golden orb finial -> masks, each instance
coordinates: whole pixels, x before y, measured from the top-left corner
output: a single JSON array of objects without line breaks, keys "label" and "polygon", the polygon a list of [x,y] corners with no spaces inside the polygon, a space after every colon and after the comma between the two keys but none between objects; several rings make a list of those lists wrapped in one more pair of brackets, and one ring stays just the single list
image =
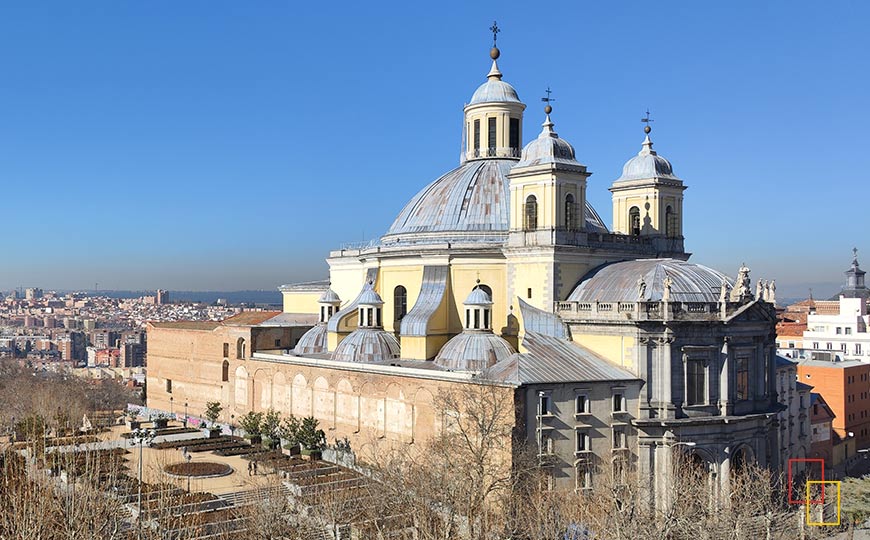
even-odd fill
[{"label": "golden orb finial", "polygon": [[500,56],[500,50],[496,47],[492,47],[490,51],[490,55],[493,60],[497,60]]},{"label": "golden orb finial", "polygon": [[552,108],[550,105],[546,105],[544,109],[545,114],[549,114],[552,112]]},{"label": "golden orb finial", "polygon": [[649,125],[645,125],[647,126],[644,126],[644,131],[647,135],[648,134],[651,132],[651,127]]}]

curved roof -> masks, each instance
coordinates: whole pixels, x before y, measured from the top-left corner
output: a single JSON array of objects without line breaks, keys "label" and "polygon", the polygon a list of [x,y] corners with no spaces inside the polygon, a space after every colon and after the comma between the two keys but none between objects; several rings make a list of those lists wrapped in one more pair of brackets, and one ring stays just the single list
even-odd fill
[{"label": "curved roof", "polygon": [[384,302],[377,292],[373,288],[372,283],[367,283],[357,299],[357,305],[370,305],[379,306],[384,304]]},{"label": "curved roof", "polygon": [[448,370],[463,371],[482,371],[511,356],[515,351],[507,341],[489,331],[466,331],[449,340],[441,349],[434,360],[434,364]]},{"label": "curved roof", "polygon": [[[505,159],[470,160],[432,182],[411,199],[398,216],[381,242],[387,243],[403,240],[430,239],[440,241],[451,241],[463,237],[474,236],[485,241],[504,241],[509,227],[509,183],[507,175],[514,161]],[[398,238],[404,236],[413,235],[413,238]]]},{"label": "curved roof", "polygon": [[380,329],[360,328],[351,333],[339,343],[332,355],[331,360],[360,363],[380,363],[399,358],[400,354],[400,345],[393,334]]},{"label": "curved roof", "polygon": [[521,103],[516,90],[508,83],[496,78],[492,78],[479,86],[472,96],[469,106],[480,103],[499,102],[512,102]]},{"label": "curved roof", "polygon": [[301,355],[314,354],[318,354],[327,352],[327,341],[328,333],[326,324],[321,323],[316,325],[307,331],[299,340],[294,348],[294,353]]},{"label": "curved roof", "polygon": [[481,287],[477,286],[471,292],[463,303],[465,306],[491,306],[493,302],[489,294]]},{"label": "curved roof", "polygon": [[553,129],[554,125],[547,114],[542,131],[537,138],[528,143],[523,149],[520,160],[516,165],[517,167],[530,166],[549,163],[582,166],[575,158],[575,151],[572,145],[563,139],[559,138],[557,133]]},{"label": "curved roof", "polygon": [[642,259],[609,264],[594,270],[585,276],[569,296],[568,301],[583,302],[614,302],[661,301],[663,294],[665,276],[671,277],[670,300],[678,302],[718,302],[723,281],[733,286],[733,281],[719,271],[703,266],[676,259]]},{"label": "curved roof", "polygon": [[[483,159],[468,161],[431,183],[413,197],[402,210],[388,231],[381,239],[381,244],[472,241],[479,242],[505,242],[509,228],[509,180],[506,176],[517,162],[509,159]],[[608,232],[601,218],[587,200],[586,207],[586,230],[592,232]]]},{"label": "curved roof", "polygon": [[318,302],[321,303],[340,303],[341,301],[339,297],[336,292],[329,288],[319,297]]},{"label": "curved roof", "polygon": [[652,148],[652,142],[648,135],[647,135],[644,141],[642,150],[635,156],[625,163],[622,175],[616,182],[623,181],[657,178],[671,180],[679,180],[673,173],[671,163],[663,157],[658,155]]}]

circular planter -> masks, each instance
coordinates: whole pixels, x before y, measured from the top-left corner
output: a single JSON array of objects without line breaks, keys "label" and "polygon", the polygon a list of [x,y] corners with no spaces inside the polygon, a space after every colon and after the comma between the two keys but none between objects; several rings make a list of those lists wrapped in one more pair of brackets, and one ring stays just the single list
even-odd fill
[{"label": "circular planter", "polygon": [[215,462],[179,462],[164,466],[163,470],[168,476],[180,478],[210,478],[226,476],[233,472],[233,468],[227,464]]}]

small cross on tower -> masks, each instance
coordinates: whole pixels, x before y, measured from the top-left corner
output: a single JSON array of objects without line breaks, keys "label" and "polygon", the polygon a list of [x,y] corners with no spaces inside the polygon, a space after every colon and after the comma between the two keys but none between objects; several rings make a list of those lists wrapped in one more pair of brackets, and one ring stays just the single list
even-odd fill
[{"label": "small cross on tower", "polygon": [[493,47],[496,47],[497,35],[500,31],[500,30],[497,25],[497,21],[494,21],[492,26],[488,29],[493,33]]},{"label": "small cross on tower", "polygon": [[647,108],[645,117],[641,119],[641,122],[646,124],[644,128],[644,132],[648,134],[650,133],[651,129],[649,123],[655,121],[650,118],[650,112]]},{"label": "small cross on tower", "polygon": [[547,95],[541,98],[541,101],[546,103],[545,110],[545,114],[549,114],[553,111],[550,103],[556,101],[556,99],[551,97],[552,90],[548,87],[545,91]]}]

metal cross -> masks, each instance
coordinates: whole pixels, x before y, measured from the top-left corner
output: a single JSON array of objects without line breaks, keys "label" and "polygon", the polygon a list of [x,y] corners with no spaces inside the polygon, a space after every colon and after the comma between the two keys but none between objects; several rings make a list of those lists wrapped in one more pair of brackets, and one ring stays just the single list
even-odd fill
[{"label": "metal cross", "polygon": [[541,101],[548,103],[555,101],[556,101],[556,99],[550,97],[552,90],[548,87],[545,92],[546,92],[547,96],[541,98]]},{"label": "metal cross", "polygon": [[497,35],[500,31],[500,30],[497,25],[497,21],[494,21],[492,26],[489,28],[491,32],[492,30],[493,36],[493,47],[496,47]]},{"label": "metal cross", "polygon": [[650,111],[647,109],[645,117],[641,119],[641,122],[645,123],[648,125],[649,123],[655,121],[650,118]]}]

